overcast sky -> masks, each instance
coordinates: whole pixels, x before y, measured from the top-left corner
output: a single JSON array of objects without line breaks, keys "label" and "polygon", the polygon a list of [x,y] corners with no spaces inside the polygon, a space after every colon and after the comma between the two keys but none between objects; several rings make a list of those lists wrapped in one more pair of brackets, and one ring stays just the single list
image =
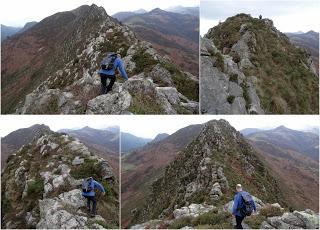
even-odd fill
[{"label": "overcast sky", "polygon": [[319,15],[320,9],[320,0],[277,0],[279,1],[271,0],[272,1],[261,0],[201,0],[200,7],[201,16],[200,17],[200,32],[203,36],[211,28],[219,23],[219,21],[223,22],[227,18],[235,15],[239,13],[247,13],[254,17],[257,17],[261,14],[264,18],[268,18],[272,19],[276,28],[282,32],[294,32],[301,31],[306,32],[310,30],[319,31],[319,23],[320,19]]},{"label": "overcast sky", "polygon": [[147,115],[133,116],[130,115],[126,116],[101,116],[67,115],[63,116],[55,115],[50,115],[38,116],[34,115],[30,116],[26,115],[11,115],[9,116],[1,116],[0,121],[0,136],[4,136],[17,129],[29,127],[35,124],[46,124],[54,131],[67,128],[81,128],[87,126],[94,128],[101,129],[113,126],[121,126],[121,131],[130,133],[140,137],[153,138],[160,133],[166,133],[171,134],[180,129],[189,125],[204,123],[213,119],[225,119],[238,130],[246,128],[274,128],[283,125],[289,128],[294,129],[303,130],[320,124],[320,118],[316,116],[312,116],[302,115],[298,116],[292,115],[261,115],[257,116],[237,115],[227,115],[223,116],[217,115],[209,115],[201,116],[197,115],[183,116],[168,116],[158,115],[146,116]]},{"label": "overcast sky", "polygon": [[43,1],[35,0],[2,0],[0,10],[0,22],[5,25],[12,26],[23,26],[26,22],[35,21],[39,21],[46,17],[61,11],[68,11],[76,8],[82,5],[90,5],[94,3],[99,6],[103,6],[108,14],[111,15],[121,11],[132,11],[137,10],[142,8],[148,11],[157,8],[166,9],[166,8],[179,5],[184,6],[194,6],[199,5],[199,0],[136,0],[138,1],[130,0],[117,0],[113,1],[107,0],[41,0]]}]

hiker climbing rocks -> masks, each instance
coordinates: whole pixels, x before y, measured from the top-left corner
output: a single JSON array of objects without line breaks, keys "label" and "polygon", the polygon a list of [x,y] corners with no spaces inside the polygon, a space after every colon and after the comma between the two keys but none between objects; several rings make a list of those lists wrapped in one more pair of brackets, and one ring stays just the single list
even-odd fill
[{"label": "hiker climbing rocks", "polygon": [[[95,195],[95,188],[98,188],[105,196],[105,190],[103,186],[92,178],[93,177],[91,177],[83,179],[82,186],[82,194],[87,200],[87,209],[90,213],[91,215],[91,217],[95,217],[96,213],[96,207],[97,203]],[[91,207],[91,202],[92,204],[92,210]]]},{"label": "hiker climbing rocks", "polygon": [[[122,62],[121,58],[115,53],[108,53],[106,57],[102,60],[100,64],[100,68],[99,72],[101,80],[101,94],[106,94],[111,91],[114,84],[116,80],[116,70],[120,71],[122,77],[126,80],[128,80],[128,77]],[[111,79],[108,85],[107,84],[107,79]]]},{"label": "hiker climbing rocks", "polygon": [[237,194],[235,195],[232,213],[235,216],[236,220],[236,229],[243,229],[242,224],[242,222],[246,216],[250,216],[253,212],[253,211],[256,212],[256,206],[254,201],[251,195],[247,192],[242,190],[242,185],[237,183],[236,188]]}]

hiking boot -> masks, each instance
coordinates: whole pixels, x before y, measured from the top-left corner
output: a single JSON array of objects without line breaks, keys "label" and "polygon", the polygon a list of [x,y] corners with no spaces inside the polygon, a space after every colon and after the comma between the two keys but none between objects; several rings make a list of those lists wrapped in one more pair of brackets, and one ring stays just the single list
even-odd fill
[{"label": "hiking boot", "polygon": [[95,218],[96,215],[91,213],[90,216],[91,218]]},{"label": "hiking boot", "polygon": [[101,84],[100,95],[103,95],[107,93],[107,87],[102,85]]}]

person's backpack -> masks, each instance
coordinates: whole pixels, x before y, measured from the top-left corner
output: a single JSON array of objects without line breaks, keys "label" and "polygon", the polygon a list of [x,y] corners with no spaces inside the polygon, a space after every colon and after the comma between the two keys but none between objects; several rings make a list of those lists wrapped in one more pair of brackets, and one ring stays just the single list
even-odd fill
[{"label": "person's backpack", "polygon": [[114,65],[115,61],[117,57],[117,54],[115,53],[109,53],[101,62],[100,67],[101,65],[101,69],[106,70],[110,70],[114,69],[115,66]]},{"label": "person's backpack", "polygon": [[88,179],[84,179],[82,183],[82,191],[86,193],[89,192],[93,191],[94,189],[93,180]]},{"label": "person's backpack", "polygon": [[247,192],[241,192],[242,201],[242,205],[240,209],[240,213],[244,216],[250,216],[252,213],[254,209],[254,201],[251,195]]}]

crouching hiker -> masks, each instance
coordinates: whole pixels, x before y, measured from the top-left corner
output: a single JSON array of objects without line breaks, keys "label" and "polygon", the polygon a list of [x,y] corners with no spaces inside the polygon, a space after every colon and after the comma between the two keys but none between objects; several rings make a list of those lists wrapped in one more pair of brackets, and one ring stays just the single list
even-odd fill
[{"label": "crouching hiker", "polygon": [[[87,209],[88,211],[91,215],[91,217],[95,217],[96,213],[97,200],[96,199],[95,194],[95,190],[96,188],[100,190],[104,196],[105,194],[105,190],[103,186],[92,178],[93,177],[91,177],[83,179],[82,186],[82,194],[87,200]],[[91,202],[92,204],[92,209],[91,206]]]},{"label": "crouching hiker", "polygon": [[[121,59],[116,53],[108,53],[106,57],[102,60],[100,64],[100,68],[99,72],[101,80],[101,90],[100,94],[106,94],[111,91],[114,84],[116,80],[116,70],[120,71],[122,77],[126,80],[128,80],[128,77]],[[107,84],[107,79],[111,80],[110,81],[108,85]]]},{"label": "crouching hiker", "polygon": [[256,212],[256,206],[254,201],[251,195],[247,192],[242,190],[242,188],[241,184],[237,184],[236,187],[237,194],[235,195],[232,213],[235,217],[236,221],[236,229],[243,229],[242,224],[242,222],[246,216],[250,216],[253,212],[253,211]]}]

